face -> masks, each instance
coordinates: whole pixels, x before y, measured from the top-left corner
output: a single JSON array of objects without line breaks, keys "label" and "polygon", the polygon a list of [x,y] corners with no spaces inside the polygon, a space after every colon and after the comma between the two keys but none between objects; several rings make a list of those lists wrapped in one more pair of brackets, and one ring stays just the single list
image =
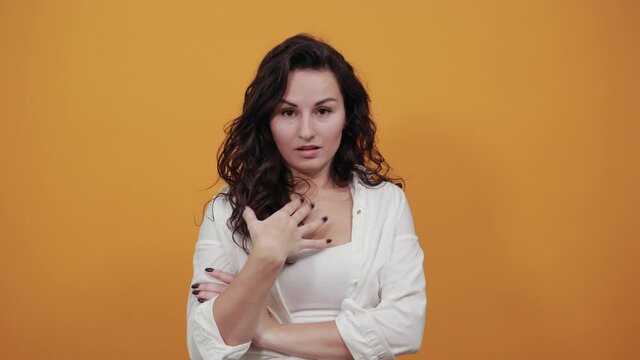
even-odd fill
[{"label": "face", "polygon": [[277,147],[285,162],[294,175],[320,180],[328,180],[330,166],[340,144],[342,132],[345,125],[345,117],[344,101],[337,81],[333,73],[328,70],[295,70],[289,74],[286,90],[270,121],[270,128]]}]

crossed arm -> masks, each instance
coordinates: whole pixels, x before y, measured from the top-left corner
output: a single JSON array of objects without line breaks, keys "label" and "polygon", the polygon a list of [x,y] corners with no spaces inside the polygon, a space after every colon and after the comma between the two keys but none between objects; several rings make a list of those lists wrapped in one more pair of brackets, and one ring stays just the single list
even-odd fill
[{"label": "crossed arm", "polygon": [[326,359],[352,359],[351,354],[342,339],[334,321],[325,322],[304,324],[295,324],[277,325],[268,339],[261,344],[264,348],[287,354],[305,358]]},{"label": "crossed arm", "polygon": [[[416,352],[420,347],[423,332],[426,301],[424,274],[422,268],[423,254],[414,231],[409,210],[405,203],[406,209],[399,221],[389,262],[391,264],[380,290],[381,302],[373,309],[362,307],[357,301],[344,301],[342,311],[335,321],[307,324],[279,324],[269,316],[264,304],[266,299],[266,287],[271,287],[280,269],[266,272],[265,266],[253,261],[259,259],[255,250],[235,277],[218,269],[233,271],[211,223],[203,223],[194,261],[195,272],[193,288],[198,301],[194,297],[191,303],[207,302],[195,308],[190,304],[190,351],[196,347],[206,359],[240,358],[251,342],[254,346],[290,355],[308,358],[324,358],[393,359],[395,355]],[[237,332],[221,326],[222,317],[215,315],[217,307],[228,306],[231,316],[225,325],[235,326],[234,316],[246,316],[246,305],[258,309],[250,313],[253,320],[246,322],[248,330]],[[206,266],[219,266],[215,271],[203,271]],[[232,298],[244,299],[245,305],[236,304]],[[225,297],[229,303],[220,305]],[[240,334],[235,340],[230,334]],[[261,284],[252,284],[253,279]],[[252,280],[243,285],[247,278]],[[202,307],[208,303],[214,305]],[[245,289],[240,291],[231,288]],[[236,296],[228,296],[235,292]]]},{"label": "crossed arm", "polygon": [[[342,339],[334,321],[299,324],[279,324],[269,316],[266,306],[262,306],[261,312],[255,325],[256,331],[252,341],[255,346],[289,355],[306,358],[325,359],[352,359],[351,354]],[[213,271],[207,271],[208,275],[222,283],[201,283],[193,286],[197,286],[193,293],[200,301],[205,301],[224,292],[234,280],[234,275],[223,271],[210,269]],[[248,262],[246,265],[250,271],[252,264]],[[254,296],[256,287],[254,287],[250,296]],[[236,345],[236,343],[231,343],[226,339],[229,345]],[[223,317],[215,317],[219,322]],[[266,273],[263,267],[261,273]],[[243,303],[238,310],[242,310]]]},{"label": "crossed arm", "polygon": [[[200,281],[192,286],[193,292],[201,303],[214,298],[215,301],[208,311],[213,313],[213,321],[225,346],[247,346],[249,342],[258,347],[300,357],[311,358],[352,359],[351,354],[342,339],[334,321],[309,324],[279,324],[269,316],[265,306],[267,295],[284,264],[285,257],[303,248],[325,248],[331,241],[303,239],[305,235],[312,232],[326,222],[326,218],[306,224],[299,225],[313,207],[309,204],[295,198],[279,211],[263,221],[257,220],[251,209],[247,208],[243,214],[252,235],[254,247],[242,269],[234,276],[218,269],[205,268],[210,281]],[[218,246],[217,241],[208,241],[208,234],[216,235],[204,226],[200,244],[202,252],[210,252],[214,246]]]}]

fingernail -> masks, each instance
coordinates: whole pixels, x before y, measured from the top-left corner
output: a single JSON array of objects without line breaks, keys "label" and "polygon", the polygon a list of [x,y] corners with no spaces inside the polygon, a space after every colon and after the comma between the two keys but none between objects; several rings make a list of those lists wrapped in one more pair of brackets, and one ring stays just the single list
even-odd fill
[{"label": "fingernail", "polygon": [[311,208],[313,209],[315,206],[315,204],[314,203],[310,203]]},{"label": "fingernail", "polygon": [[212,272],[215,270],[212,268],[205,268],[205,271],[208,272]]},{"label": "fingernail", "polygon": [[191,292],[193,293],[191,294],[197,295],[201,292],[199,290],[195,290]]},{"label": "fingernail", "polygon": [[322,221],[325,222],[329,219],[327,218],[329,217],[325,216],[323,218],[322,216]]},{"label": "fingernail", "polygon": [[199,287],[199,284],[195,284],[190,287],[194,289],[195,289]]},{"label": "fingernail", "polygon": [[201,303],[202,303],[206,300],[200,298],[196,299]]},{"label": "fingernail", "polygon": [[328,244],[332,242],[332,239],[327,239],[326,242]]}]

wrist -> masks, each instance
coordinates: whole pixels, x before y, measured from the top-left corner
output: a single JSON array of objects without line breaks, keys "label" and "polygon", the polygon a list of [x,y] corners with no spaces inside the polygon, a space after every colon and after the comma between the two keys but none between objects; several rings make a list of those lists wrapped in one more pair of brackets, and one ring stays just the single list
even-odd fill
[{"label": "wrist", "polygon": [[262,264],[266,266],[281,267],[286,260],[286,254],[280,254],[277,252],[257,246],[251,250],[250,256],[254,258]]}]

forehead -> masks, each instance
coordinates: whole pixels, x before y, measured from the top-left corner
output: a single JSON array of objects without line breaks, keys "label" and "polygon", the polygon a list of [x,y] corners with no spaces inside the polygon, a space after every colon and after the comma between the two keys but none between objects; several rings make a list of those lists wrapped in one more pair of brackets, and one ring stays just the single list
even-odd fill
[{"label": "forehead", "polygon": [[293,71],[288,75],[287,87],[283,97],[285,100],[298,104],[313,103],[318,100],[328,97],[333,97],[341,101],[342,98],[338,82],[334,74],[329,70],[315,70],[306,69]]}]

